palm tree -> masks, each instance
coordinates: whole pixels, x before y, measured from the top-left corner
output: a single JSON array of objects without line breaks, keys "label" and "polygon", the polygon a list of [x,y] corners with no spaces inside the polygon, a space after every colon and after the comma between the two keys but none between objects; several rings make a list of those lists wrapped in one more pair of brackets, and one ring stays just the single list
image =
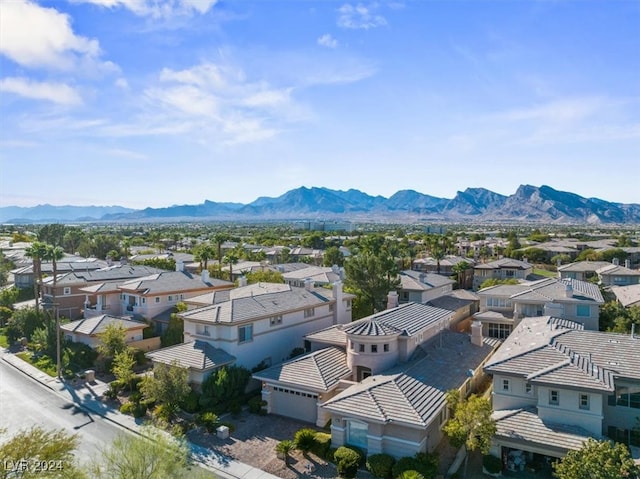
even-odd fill
[{"label": "palm tree", "polygon": [[228,235],[224,233],[214,233],[212,240],[216,243],[217,247],[217,258],[218,262],[219,272],[221,272],[222,264],[222,244],[229,239]]},{"label": "palm tree", "polygon": [[57,374],[58,378],[61,378],[61,363],[60,324],[58,311],[56,301],[57,273],[57,262],[64,257],[64,250],[59,246],[46,245],[45,259],[52,261],[53,286],[52,293],[52,298],[53,312],[56,323],[56,329],[57,361],[56,360],[57,368]]},{"label": "palm tree", "polygon": [[195,248],[194,258],[200,262],[201,270],[207,270],[208,266],[208,262],[213,256],[214,252],[211,245],[204,243]]},{"label": "palm tree", "polygon": [[229,253],[222,258],[222,262],[226,264],[229,264],[229,280],[233,282],[233,265],[238,263],[239,257],[239,255],[233,251],[230,251]]},{"label": "palm tree", "polygon": [[41,269],[42,261],[46,254],[47,244],[35,240],[30,246],[25,249],[25,256],[32,259],[34,279],[34,291],[36,312],[39,312],[39,304],[40,286],[42,279],[42,267]]}]

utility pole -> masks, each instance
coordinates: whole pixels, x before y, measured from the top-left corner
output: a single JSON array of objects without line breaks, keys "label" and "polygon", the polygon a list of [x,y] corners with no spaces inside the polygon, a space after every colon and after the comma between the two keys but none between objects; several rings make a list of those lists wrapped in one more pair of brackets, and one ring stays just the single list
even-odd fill
[{"label": "utility pole", "polygon": [[55,310],[56,322],[56,344],[57,348],[56,353],[57,375],[58,379],[62,380],[61,369],[61,350],[60,327],[60,322],[59,311],[57,305],[54,305]]}]

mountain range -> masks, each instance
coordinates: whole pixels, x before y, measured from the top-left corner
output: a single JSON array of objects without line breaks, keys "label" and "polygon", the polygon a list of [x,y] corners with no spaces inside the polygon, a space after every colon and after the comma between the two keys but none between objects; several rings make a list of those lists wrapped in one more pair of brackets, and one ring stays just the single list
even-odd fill
[{"label": "mountain range", "polygon": [[596,198],[585,198],[574,193],[559,191],[547,186],[521,185],[514,194],[507,196],[482,188],[469,188],[459,192],[451,199],[435,197],[412,190],[400,190],[390,197],[372,196],[355,189],[344,191],[318,187],[302,187],[291,190],[278,197],[260,197],[248,204],[206,201],[196,205],[176,205],[168,207],[137,210],[116,206],[63,206],[41,205],[33,207],[0,207],[0,223],[82,222],[137,222],[182,221],[226,221],[319,220],[378,221],[401,223],[421,221],[526,222],[539,222],[563,224],[640,224],[640,204],[626,204],[610,202]]}]

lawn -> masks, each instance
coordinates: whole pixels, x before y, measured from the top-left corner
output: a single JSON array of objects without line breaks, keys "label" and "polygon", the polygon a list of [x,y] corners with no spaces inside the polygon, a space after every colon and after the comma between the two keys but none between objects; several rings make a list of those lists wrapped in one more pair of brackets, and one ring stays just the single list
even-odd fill
[{"label": "lawn", "polygon": [[542,269],[534,268],[533,270],[533,274],[541,276],[550,277],[557,277],[557,273],[555,272]]},{"label": "lawn", "polygon": [[0,329],[0,347],[4,348],[8,348],[9,347],[9,343],[6,335],[5,334],[4,329]]}]

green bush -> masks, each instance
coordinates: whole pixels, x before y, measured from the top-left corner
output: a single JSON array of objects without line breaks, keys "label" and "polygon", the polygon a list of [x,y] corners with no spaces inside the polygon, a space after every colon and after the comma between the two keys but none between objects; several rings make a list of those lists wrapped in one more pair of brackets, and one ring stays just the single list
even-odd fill
[{"label": "green bush", "polygon": [[129,414],[136,418],[140,418],[145,416],[147,409],[146,405],[130,401],[120,406],[120,412],[124,414]]},{"label": "green bush", "polygon": [[335,457],[335,453],[337,450],[337,448],[331,447],[328,448],[325,458],[327,461],[335,463],[336,462]]},{"label": "green bush", "polygon": [[189,413],[193,413],[197,412],[200,408],[199,403],[200,394],[192,389],[183,400],[180,405],[183,410]]},{"label": "green bush", "polygon": [[502,461],[498,457],[491,455],[483,455],[483,466],[489,474],[496,474],[502,471]]},{"label": "green bush", "polygon": [[402,473],[397,479],[426,479],[424,475],[423,475],[419,472],[415,470],[407,470]]},{"label": "green bush", "polygon": [[[322,432],[316,432],[315,437],[315,442],[312,452],[321,458],[328,460],[328,453],[331,446],[331,434],[326,433]],[[333,460],[333,457],[330,459]]]},{"label": "green bush", "polygon": [[339,476],[346,478],[355,478],[357,473],[358,467],[363,459],[363,455],[358,451],[353,448],[345,446],[341,446],[334,452],[334,459],[336,463]]},{"label": "green bush", "polygon": [[216,428],[220,425],[220,421],[218,416],[214,413],[209,411],[210,412],[205,412],[201,414],[196,418],[196,422],[199,426],[203,426],[209,433],[214,432]]},{"label": "green bush", "polygon": [[294,443],[297,449],[304,452],[310,452],[315,445],[315,441],[316,431],[312,429],[308,428],[304,428],[297,431],[294,436]]},{"label": "green bush", "polygon": [[414,457],[405,457],[398,460],[392,468],[392,477],[398,479],[405,471],[416,471],[426,478],[434,477],[437,473],[439,462],[438,454],[418,452]]},{"label": "green bush", "polygon": [[388,454],[373,454],[368,457],[366,463],[367,470],[375,477],[385,479],[390,479],[392,476],[392,469],[395,462],[395,458]]},{"label": "green bush", "polygon": [[267,404],[267,402],[262,400],[260,396],[255,396],[248,400],[248,409],[250,413],[257,414],[265,414],[266,412],[264,408]]}]

